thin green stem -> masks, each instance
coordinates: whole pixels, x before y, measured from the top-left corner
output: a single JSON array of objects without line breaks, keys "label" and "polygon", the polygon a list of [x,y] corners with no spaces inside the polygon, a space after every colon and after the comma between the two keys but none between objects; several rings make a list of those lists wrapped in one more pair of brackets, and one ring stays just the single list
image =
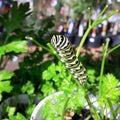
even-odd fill
[{"label": "thin green stem", "polygon": [[51,50],[44,46],[34,39],[31,40],[35,43],[35,44],[39,46],[45,50],[49,52],[51,52]]},{"label": "thin green stem", "polygon": [[88,11],[88,27],[92,26],[91,25],[91,10],[89,6]]},{"label": "thin green stem", "polygon": [[64,105],[63,108],[62,113],[61,120],[65,120],[65,116],[66,110],[67,105],[70,99],[69,95],[67,99],[68,100],[66,100]]},{"label": "thin green stem", "polygon": [[57,53],[54,48],[50,43],[47,43],[48,48],[49,47],[53,54],[57,54]]},{"label": "thin green stem", "polygon": [[120,47],[120,44],[117,45],[111,49],[107,52],[107,56],[115,50]]},{"label": "thin green stem", "polygon": [[101,120],[100,116],[98,115],[97,111],[91,102],[88,95],[87,94],[86,92],[85,97],[90,108],[91,113],[92,117],[96,120]]},{"label": "thin green stem", "polygon": [[53,46],[49,43],[47,45],[50,49],[52,54],[53,53],[58,59],[59,61],[60,59],[60,58]]},{"label": "thin green stem", "polygon": [[86,119],[85,117],[85,120],[90,120],[91,116],[92,115],[88,115]]},{"label": "thin green stem", "polygon": [[84,35],[78,47],[78,49],[76,55],[78,57],[81,51],[81,49],[88,35],[92,28],[93,27],[89,26]]},{"label": "thin green stem", "polygon": [[117,115],[119,112],[120,114],[120,105],[119,103],[115,111]]},{"label": "thin green stem", "polygon": [[101,19],[96,20],[98,21],[93,22],[92,26],[94,27],[106,20],[108,20],[108,18],[109,18],[115,14],[119,12],[118,11],[119,10],[114,11],[105,17]]},{"label": "thin green stem", "polygon": [[104,114],[105,108],[104,110],[103,105],[100,109],[101,113],[101,120],[104,120]]},{"label": "thin green stem", "polygon": [[105,12],[108,8],[108,6],[107,4],[97,17],[96,20],[96,21],[100,19],[100,17],[102,17]]},{"label": "thin green stem", "polygon": [[83,90],[84,91],[86,100],[90,108],[91,114],[92,117],[96,120],[101,120],[100,116],[98,115],[97,110],[96,110],[91,102],[89,97],[86,91],[85,92],[85,88],[80,84],[78,80],[74,79],[79,88]]},{"label": "thin green stem", "polygon": [[[108,15],[104,18],[99,18],[102,17],[105,11],[107,10],[108,6],[107,4],[102,11],[98,16],[95,21],[91,24],[91,20],[89,19],[89,23],[87,24],[89,24],[88,27],[88,28],[83,36],[81,41],[78,47],[78,49],[76,55],[78,57],[81,51],[81,49],[88,35],[92,28],[93,28],[99,24],[106,20],[118,12],[119,11],[113,11],[112,13]],[[90,10],[89,9],[88,14],[89,16],[90,17]]]},{"label": "thin green stem", "polygon": [[112,113],[113,119],[116,120],[116,114],[114,110],[113,106],[110,100],[110,98],[106,98],[109,105],[110,109]]},{"label": "thin green stem", "polygon": [[107,10],[108,6],[107,4],[97,17],[96,19],[92,24],[92,28],[98,25],[98,24],[104,22],[102,20],[104,19],[100,18],[100,16],[101,18],[106,10]]},{"label": "thin green stem", "polygon": [[[106,51],[104,51],[104,47],[105,47],[103,44],[102,49],[102,53],[103,51],[102,56],[103,54],[102,59],[100,72],[100,80],[99,84],[101,85],[102,77],[104,72],[104,68],[106,56],[105,54],[106,54]],[[104,52],[105,52],[105,53],[104,53]]]},{"label": "thin green stem", "polygon": [[[102,60],[100,72],[100,76],[99,87],[101,87],[103,74],[104,72],[105,61],[107,54],[108,47],[109,43],[109,39],[106,39],[106,45],[104,46],[103,44],[102,56]],[[101,93],[98,94],[101,95]]]}]

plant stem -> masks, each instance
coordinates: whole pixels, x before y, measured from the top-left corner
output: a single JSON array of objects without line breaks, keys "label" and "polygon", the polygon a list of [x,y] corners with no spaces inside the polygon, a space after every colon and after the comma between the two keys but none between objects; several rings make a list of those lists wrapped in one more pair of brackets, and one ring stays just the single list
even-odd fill
[{"label": "plant stem", "polygon": [[96,20],[97,20],[101,19],[99,18],[102,17],[104,13],[105,13],[108,8],[108,5],[106,5],[97,17]]},{"label": "plant stem", "polygon": [[[97,25],[96,23],[97,23],[99,19],[96,19],[91,25],[91,18],[90,20],[91,15],[90,17],[91,12],[90,14],[90,7],[88,10],[89,19],[89,23],[87,24],[89,24],[88,28],[85,33],[84,36],[83,36],[81,41],[78,47],[78,49],[76,55],[78,58],[81,51],[81,49],[89,33],[94,26]],[[102,15],[105,11],[107,7],[107,5],[99,15],[98,17],[101,17]],[[94,25],[94,24],[95,24],[96,25]]]},{"label": "plant stem", "polygon": [[120,113],[120,105],[119,103],[115,111],[117,115],[118,114]]},{"label": "plant stem", "polygon": [[91,25],[91,10],[89,6],[88,11],[88,27],[92,26]]},{"label": "plant stem", "polygon": [[[83,36],[81,41],[78,47],[78,49],[76,55],[78,57],[80,53],[82,47],[88,35],[92,28],[93,28],[99,24],[106,20],[118,12],[119,11],[113,11],[112,13],[108,15],[104,18],[102,18],[103,14],[104,14],[108,7],[108,6],[107,4],[101,12],[93,23],[92,24],[90,18],[89,19],[88,28]],[[90,9],[88,9],[88,13],[89,17],[92,17],[90,16],[91,12],[90,14]]]},{"label": "plant stem", "polygon": [[84,35],[78,47],[78,49],[76,55],[78,57],[81,51],[81,49],[89,33],[92,28],[93,27],[89,26]]},{"label": "plant stem", "polygon": [[85,88],[81,85],[80,84],[78,80],[76,79],[74,79],[79,88],[83,90],[84,91],[86,100],[90,108],[91,114],[92,117],[96,120],[101,120],[100,116],[98,115],[97,110],[96,110],[91,102],[89,97],[85,90]]},{"label": "plant stem", "polygon": [[45,50],[49,52],[51,52],[51,50],[50,50],[46,47],[44,46],[34,39],[31,40],[37,45],[41,47]]},{"label": "plant stem", "polygon": [[89,20],[88,23],[88,28],[83,36],[79,45],[78,48],[76,55],[78,58],[81,51],[81,49],[88,35],[92,28],[91,23],[91,15],[90,8],[88,8],[88,17],[89,15],[88,20]]},{"label": "plant stem", "polygon": [[100,80],[99,85],[101,88],[102,79],[104,71],[105,61],[107,54],[108,47],[110,39],[109,41],[108,37],[106,40],[106,44],[105,47],[103,43],[102,57],[102,60],[100,72]]},{"label": "plant stem", "polygon": [[99,20],[96,21],[98,22],[94,22],[93,27],[94,27],[99,24],[106,20],[108,20],[108,18],[109,18],[115,14],[119,12],[117,11],[118,10],[114,11],[105,17]]},{"label": "plant stem", "polygon": [[63,107],[61,120],[65,120],[64,117],[65,117],[66,109],[68,103],[70,99],[70,97],[68,96],[66,101],[65,102],[64,106]]},{"label": "plant stem", "polygon": [[50,49],[52,54],[53,53],[60,61],[60,57],[59,56],[52,45],[49,43],[47,45]]},{"label": "plant stem", "polygon": [[99,85],[101,86],[102,79],[104,71],[105,60],[106,56],[105,53],[106,55],[106,51],[104,51],[105,49],[104,50],[105,46],[103,44],[102,49],[102,59],[100,72],[100,80]]},{"label": "plant stem", "polygon": [[37,45],[41,47],[45,50],[53,54],[60,60],[60,59],[57,53],[49,42],[47,45],[50,49],[49,49],[46,47],[40,44],[39,42],[32,38],[32,41]]},{"label": "plant stem", "polygon": [[90,100],[88,95],[87,94],[86,92],[85,97],[90,108],[91,113],[92,117],[96,120],[101,120],[100,116],[98,115],[97,111],[94,107]]},{"label": "plant stem", "polygon": [[112,113],[113,119],[116,120],[116,114],[114,110],[113,106],[109,98],[106,98],[108,103],[110,107],[110,109]]},{"label": "plant stem", "polygon": [[107,56],[108,55],[118,48],[120,47],[120,44],[117,45],[107,52]]}]

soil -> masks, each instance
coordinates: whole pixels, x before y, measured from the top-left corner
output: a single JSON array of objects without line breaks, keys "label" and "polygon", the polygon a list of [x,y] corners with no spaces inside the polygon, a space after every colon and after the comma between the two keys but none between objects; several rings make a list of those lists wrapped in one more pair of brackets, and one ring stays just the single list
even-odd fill
[{"label": "soil", "polygon": [[75,113],[71,110],[67,112],[65,116],[65,120],[86,120],[84,119],[90,116],[89,120],[94,120],[90,115],[90,110],[86,109],[82,109],[81,112],[81,114],[79,115],[76,113]]},{"label": "soil", "polygon": [[[75,113],[72,111],[67,112],[65,117],[66,119],[64,120],[86,120],[86,118],[89,118],[87,120],[95,120],[91,117],[93,116],[90,116],[90,110],[86,109],[82,109],[80,115],[76,113]],[[104,120],[111,120],[108,118],[104,118]]]}]

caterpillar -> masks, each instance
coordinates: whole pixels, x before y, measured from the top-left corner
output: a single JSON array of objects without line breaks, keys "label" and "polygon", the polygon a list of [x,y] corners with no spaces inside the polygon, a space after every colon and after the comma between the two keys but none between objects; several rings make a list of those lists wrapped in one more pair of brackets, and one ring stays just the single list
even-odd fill
[{"label": "caterpillar", "polygon": [[87,80],[87,76],[85,68],[83,66],[76,56],[74,51],[72,47],[70,42],[69,42],[68,38],[62,35],[53,35],[52,40],[51,38],[51,43],[55,49],[58,53],[60,57],[62,62],[64,63],[66,67],[74,77],[75,78],[81,83],[79,84],[81,84]]}]

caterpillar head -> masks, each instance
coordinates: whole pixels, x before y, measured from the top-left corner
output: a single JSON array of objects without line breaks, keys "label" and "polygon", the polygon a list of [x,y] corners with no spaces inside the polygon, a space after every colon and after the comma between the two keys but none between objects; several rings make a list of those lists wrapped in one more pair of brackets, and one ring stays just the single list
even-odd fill
[{"label": "caterpillar head", "polygon": [[64,41],[65,37],[66,36],[60,35],[53,35],[52,39],[51,40],[51,44],[56,48],[57,47]]}]

